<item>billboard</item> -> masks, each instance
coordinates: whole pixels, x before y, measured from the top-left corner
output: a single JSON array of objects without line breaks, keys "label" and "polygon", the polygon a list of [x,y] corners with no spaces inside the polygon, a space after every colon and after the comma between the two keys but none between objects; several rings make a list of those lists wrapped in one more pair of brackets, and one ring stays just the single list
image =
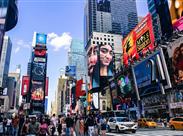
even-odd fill
[{"label": "billboard", "polygon": [[88,72],[88,76],[90,77],[89,88],[88,86],[89,90],[96,89],[100,87],[100,67],[98,59],[99,57],[98,51],[99,53],[99,47],[98,45],[90,44],[87,50],[87,56]]},{"label": "billboard", "polygon": [[44,99],[44,83],[43,82],[35,81],[32,80],[32,84],[31,95],[31,99],[34,100],[38,100],[39,101]]},{"label": "billboard", "polygon": [[22,84],[21,91],[21,95],[24,96],[28,93],[29,90],[30,78],[29,76],[23,76],[22,79]]},{"label": "billboard", "polygon": [[164,94],[162,86],[163,85],[165,89],[170,88],[171,88],[171,82],[170,84],[169,74],[167,68],[162,50],[159,50],[155,52],[142,61],[132,66],[132,70],[134,78],[134,81],[137,88],[135,89],[137,90],[140,97],[160,91],[162,91]]},{"label": "billboard", "polygon": [[183,37],[181,37],[175,41],[169,44],[171,45],[167,46],[169,47],[168,49],[168,53],[170,60],[171,58],[172,67],[173,71],[171,76],[170,74],[172,81],[172,82],[175,86],[178,85],[183,84]]},{"label": "billboard", "polygon": [[34,56],[36,56],[37,58],[37,56],[41,57],[45,57],[46,56],[46,52],[48,52],[44,49],[35,49],[34,52]]},{"label": "billboard", "polygon": [[84,83],[83,84],[83,79],[79,80],[76,82],[76,98],[80,98],[78,97],[85,95],[86,94],[85,90],[82,90],[82,86]]},{"label": "billboard", "polygon": [[173,24],[173,29],[177,31],[183,31],[183,17],[182,17],[179,19],[174,23]]},{"label": "billboard", "polygon": [[154,48],[154,42],[155,40],[153,30],[151,15],[149,14],[131,31],[130,34],[123,40],[122,44],[123,52],[123,59],[124,65],[126,65],[127,67],[129,59],[138,59],[140,53],[145,55],[148,50],[153,50]]},{"label": "billboard", "polygon": [[183,4],[182,0],[168,0],[169,2],[170,16],[171,14],[172,23],[174,23],[180,18],[183,16]]},{"label": "billboard", "polygon": [[44,81],[45,80],[46,70],[46,63],[44,63],[32,62],[32,79],[36,81]]},{"label": "billboard", "polygon": [[76,66],[66,66],[65,71],[65,75],[67,76],[71,76],[72,77],[76,76]]},{"label": "billboard", "polygon": [[46,77],[45,90],[45,96],[48,96],[48,91],[49,81],[49,77]]},{"label": "billboard", "polygon": [[46,46],[47,39],[47,35],[46,34],[36,33],[36,46]]},{"label": "billboard", "polygon": [[107,44],[100,44],[100,49],[99,47],[100,52],[99,56],[100,60],[99,58],[100,72],[100,76],[107,77],[113,76],[113,66],[114,68],[113,63],[114,63],[113,60],[113,47],[111,45]]}]

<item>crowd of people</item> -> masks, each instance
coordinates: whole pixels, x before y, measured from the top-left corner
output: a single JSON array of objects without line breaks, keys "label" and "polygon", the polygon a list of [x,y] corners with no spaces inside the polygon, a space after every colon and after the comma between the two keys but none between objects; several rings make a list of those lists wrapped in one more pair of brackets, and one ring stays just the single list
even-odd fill
[{"label": "crowd of people", "polygon": [[99,113],[97,114],[91,113],[86,116],[78,114],[74,114],[60,115],[57,117],[54,113],[51,117],[47,115],[42,115],[38,116],[34,115],[30,115],[28,116],[15,114],[11,116],[8,117],[4,116],[0,116],[0,135],[3,136],[48,136],[46,135],[53,136],[99,136],[97,135],[105,136],[106,134],[106,126],[107,128],[106,119],[102,116],[103,115]]}]

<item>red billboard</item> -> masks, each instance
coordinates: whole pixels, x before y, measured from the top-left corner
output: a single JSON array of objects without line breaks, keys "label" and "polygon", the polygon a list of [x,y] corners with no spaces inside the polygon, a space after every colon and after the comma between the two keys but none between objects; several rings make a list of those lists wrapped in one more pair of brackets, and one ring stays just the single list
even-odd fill
[{"label": "red billboard", "polygon": [[46,50],[44,49],[39,50],[41,49],[38,50],[36,48],[34,52],[35,56],[39,56],[44,57],[46,54]]},{"label": "red billboard", "polygon": [[179,31],[183,31],[183,17],[182,17],[179,19],[174,23],[173,24],[173,29]]},{"label": "red billboard", "polygon": [[123,53],[123,59],[124,65],[128,65],[129,58],[130,59],[134,59],[134,58],[138,59],[140,53],[145,54],[149,50],[153,50],[154,48],[154,42],[155,40],[153,30],[151,15],[149,13],[128,35],[123,41],[122,43]]},{"label": "red billboard", "polygon": [[45,90],[45,96],[48,96],[48,91],[49,79],[50,78],[46,77]]},{"label": "red billboard", "polygon": [[79,79],[76,83],[76,98],[80,98],[78,97],[85,95],[85,90],[81,90],[83,89],[82,86],[84,84],[82,78],[80,81]]},{"label": "red billboard", "polygon": [[44,98],[44,89],[43,86],[44,88],[44,83],[39,81],[33,81],[32,79],[32,83],[31,98],[33,100],[43,100]]},{"label": "red billboard", "polygon": [[29,89],[30,81],[30,77],[28,76],[23,76],[22,78],[22,82],[21,95],[24,96],[28,93]]}]

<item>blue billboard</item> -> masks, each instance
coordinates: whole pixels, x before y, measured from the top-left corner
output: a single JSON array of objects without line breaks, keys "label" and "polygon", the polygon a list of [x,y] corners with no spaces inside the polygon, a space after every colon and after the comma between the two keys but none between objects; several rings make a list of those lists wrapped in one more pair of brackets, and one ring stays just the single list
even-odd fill
[{"label": "blue billboard", "polygon": [[42,45],[46,46],[47,39],[47,35],[45,34],[36,33],[36,45]]},{"label": "blue billboard", "polygon": [[66,66],[65,71],[65,75],[68,76],[72,77],[76,76],[76,66]]}]

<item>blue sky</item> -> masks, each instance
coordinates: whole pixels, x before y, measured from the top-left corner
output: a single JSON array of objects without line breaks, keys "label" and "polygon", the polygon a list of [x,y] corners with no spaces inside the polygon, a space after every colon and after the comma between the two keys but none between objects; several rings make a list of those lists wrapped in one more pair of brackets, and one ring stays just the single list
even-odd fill
[{"label": "blue sky", "polygon": [[[11,39],[13,44],[10,65],[10,72],[15,71],[16,65],[21,64],[22,71],[22,75],[25,75],[27,70],[27,64],[30,58],[31,52],[31,47],[33,35],[34,31],[48,34],[49,40],[47,45],[48,51],[48,64],[47,73],[50,79],[49,82],[49,95],[48,99],[49,99],[48,109],[50,109],[50,102],[54,100],[54,97],[57,86],[57,80],[59,76],[59,72],[60,68],[64,68],[67,64],[67,50],[69,46],[72,39],[79,39],[83,40],[83,30],[84,4],[84,0],[18,0],[19,19],[17,25],[14,29],[10,30],[7,34]],[[138,15],[143,16],[147,15],[147,7],[146,0],[137,0]]]}]

